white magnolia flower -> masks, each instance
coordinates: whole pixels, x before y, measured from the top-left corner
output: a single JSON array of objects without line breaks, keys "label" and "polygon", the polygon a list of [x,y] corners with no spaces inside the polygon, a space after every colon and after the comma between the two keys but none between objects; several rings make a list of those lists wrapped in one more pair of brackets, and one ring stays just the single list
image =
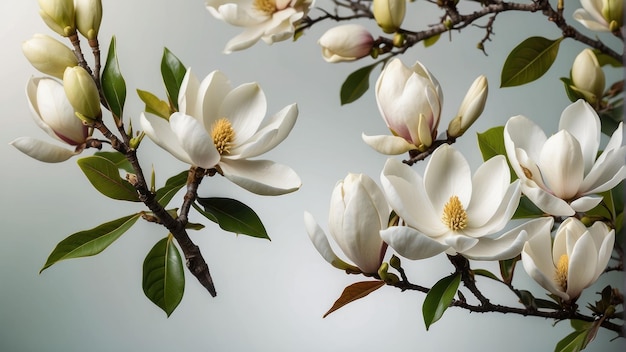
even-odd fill
[{"label": "white magnolia flower", "polygon": [[26,92],[33,118],[36,124],[50,136],[68,145],[78,147],[70,149],[29,137],[21,137],[9,143],[19,150],[33,158],[45,162],[62,162],[77,154],[82,150],[81,146],[89,137],[89,130],[76,115],[73,108],[67,98],[62,84],[55,79],[47,78],[32,78],[28,81]]},{"label": "white magnolia flower", "polygon": [[558,132],[548,138],[540,127],[524,116],[516,116],[509,119],[504,130],[504,138],[507,155],[512,167],[522,182],[522,192],[544,212],[557,216],[570,216],[578,212],[585,212],[596,206],[603,198],[595,194],[614,188],[626,175],[625,159],[626,155],[626,147],[622,146],[622,122],[618,126],[601,155],[597,157],[601,134],[599,117],[587,102],[580,100],[566,107],[561,116]]},{"label": "white magnolia flower", "polygon": [[[329,230],[335,241],[347,257],[364,273],[377,273],[387,247],[379,235],[379,230],[387,228],[389,216],[389,207],[381,190],[371,178],[362,174],[348,174],[344,180],[338,182],[332,193],[329,214]],[[324,232],[316,222],[310,213],[305,212],[304,217],[305,226],[311,240],[321,255],[332,265],[343,270],[359,271],[357,269],[338,258],[332,249]]]},{"label": "white magnolia flower", "polygon": [[363,133],[362,137],[365,142],[377,151],[384,154],[393,155],[401,154],[414,149],[424,149],[430,146],[437,133],[443,99],[443,93],[437,80],[420,62],[416,62],[414,66],[410,68],[404,65],[399,59],[396,58],[387,63],[377,81],[375,91],[378,108],[383,118],[393,135],[368,136]]},{"label": "white magnolia flower", "polygon": [[364,26],[356,24],[348,24],[334,27],[325,32],[317,43],[322,47],[322,54],[325,60],[332,63],[351,61],[357,60],[370,54],[374,40],[371,34]]},{"label": "white magnolia flower", "polygon": [[227,44],[224,52],[229,53],[251,47],[260,39],[269,44],[291,38],[295,31],[295,24],[306,16],[310,8],[313,4],[313,0],[206,0],[207,10],[216,18],[232,25],[245,28],[244,32],[231,39]]},{"label": "white magnolia flower", "polygon": [[300,178],[291,168],[268,160],[248,160],[272,149],[285,139],[295,124],[298,113],[296,104],[289,105],[268,119],[265,119],[266,109],[266,97],[257,83],[244,84],[233,89],[225,75],[218,71],[211,72],[201,83],[188,68],[179,92],[179,111],[172,114],[168,121],[160,117],[148,113],[142,114],[140,120],[143,130],[155,143],[169,152],[181,161],[207,169],[216,168],[227,178],[236,184],[254,193],[265,195],[277,195],[292,192],[298,189],[301,184]]},{"label": "white magnolia flower", "polygon": [[487,161],[478,168],[472,178],[468,163],[462,154],[445,143],[435,150],[427,164],[423,178],[406,165],[395,159],[390,159],[386,162],[381,177],[382,186],[387,200],[393,209],[404,222],[406,226],[393,226],[380,232],[382,239],[401,255],[410,259],[425,259],[444,252],[451,254],[459,253],[471,259],[484,260],[499,260],[512,258],[519,254],[526,240],[538,230],[551,227],[553,220],[549,217],[535,219],[503,234],[498,234],[512,218],[520,199],[519,181],[510,184],[510,174],[504,156],[497,156]]},{"label": "white magnolia flower", "polygon": [[575,301],[584,289],[592,285],[606,268],[612,252],[615,238],[613,229],[609,229],[603,222],[595,222],[589,229],[577,219],[570,216],[558,228],[552,245],[549,231],[540,232],[525,244],[522,253],[522,261],[525,271],[538,283],[548,291],[566,301]]},{"label": "white magnolia flower", "polygon": [[623,24],[623,8],[624,0],[580,0],[582,7],[576,10],[573,14],[573,18],[578,21],[587,28],[594,31],[606,32],[618,30]]}]

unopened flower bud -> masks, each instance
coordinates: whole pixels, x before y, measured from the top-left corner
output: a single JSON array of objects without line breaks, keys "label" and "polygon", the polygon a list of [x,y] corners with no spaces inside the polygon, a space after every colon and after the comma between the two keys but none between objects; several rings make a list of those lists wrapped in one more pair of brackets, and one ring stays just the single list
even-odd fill
[{"label": "unopened flower bud", "polygon": [[373,0],[373,9],[372,9],[374,17],[377,23],[385,33],[394,33],[402,24],[406,10],[406,0]]},{"label": "unopened flower bud", "polygon": [[386,262],[382,262],[378,270],[378,276],[382,279],[380,280],[386,281],[388,274],[388,270],[389,264]]},{"label": "unopened flower bud", "polygon": [[602,15],[609,25],[609,27],[612,32],[616,31],[623,26],[624,8],[623,9],[624,0],[602,0]]},{"label": "unopened flower bud", "polygon": [[77,30],[85,37],[90,40],[96,39],[97,37],[102,18],[102,5],[101,0],[75,0],[76,22]]},{"label": "unopened flower bud", "polygon": [[62,43],[55,39],[49,36],[41,34],[35,34],[32,38],[26,41],[22,44],[22,49],[24,54],[31,64],[38,70],[43,73],[62,79],[64,72],[67,67],[78,66],[78,61],[72,50]]},{"label": "unopened flower bud", "polygon": [[49,28],[62,36],[67,37],[76,33],[74,0],[38,0],[40,11],[40,15]]},{"label": "unopened flower bud", "polygon": [[330,29],[323,34],[318,43],[322,48],[322,54],[325,60],[332,63],[357,60],[370,54],[374,40],[371,34],[364,26],[356,24],[347,24],[338,26]]},{"label": "unopened flower bud", "polygon": [[63,79],[65,93],[70,103],[76,112],[77,116],[82,120],[88,122],[93,122],[101,117],[100,96],[96,85],[90,74],[83,68],[79,66],[66,68]]},{"label": "unopened flower bud", "polygon": [[403,33],[395,33],[393,39],[393,43],[394,47],[401,47],[403,46],[406,39],[406,35]]},{"label": "unopened flower bud", "polygon": [[602,98],[605,86],[605,75],[595,55],[592,50],[587,48],[577,55],[574,61],[571,72],[571,77],[574,90],[582,94],[586,101],[593,105],[597,105],[598,101]]},{"label": "unopened flower bud", "polygon": [[472,84],[463,100],[456,116],[449,124],[447,132],[448,136],[456,138],[462,135],[476,120],[483,112],[488,93],[488,82],[485,76],[481,75]]},{"label": "unopened flower bud", "polygon": [[389,263],[390,265],[397,270],[400,270],[401,268],[401,261],[399,257],[398,258],[395,254],[390,258]]}]

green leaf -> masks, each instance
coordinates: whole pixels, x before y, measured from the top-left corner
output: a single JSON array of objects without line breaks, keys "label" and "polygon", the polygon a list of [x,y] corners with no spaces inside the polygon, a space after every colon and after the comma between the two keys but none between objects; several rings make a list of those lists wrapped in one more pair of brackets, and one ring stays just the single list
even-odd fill
[{"label": "green leaf", "polygon": [[324,318],[333,312],[339,309],[348,304],[364,297],[375,291],[385,285],[384,281],[364,281],[352,284],[346,287],[343,291],[341,295],[335,302],[331,308],[323,315],[323,319]]},{"label": "green leaf", "polygon": [[102,194],[112,199],[139,202],[138,194],[134,187],[127,181],[120,177],[117,165],[104,157],[95,155],[76,160],[77,163],[92,185]]},{"label": "green leaf", "polygon": [[570,78],[562,77],[559,79],[564,83],[564,87],[566,94],[568,98],[571,102],[575,102],[580,99],[584,99],[584,96],[573,88],[573,83]]},{"label": "green leaf", "polygon": [[590,340],[588,334],[589,336],[590,331],[594,328],[593,323],[572,319],[571,322],[571,326],[576,330],[558,342],[555,348],[555,352],[577,352],[583,350],[587,345]]},{"label": "green leaf", "polygon": [[438,34],[433,36],[432,36],[423,40],[423,43],[424,47],[429,47],[435,44],[440,38],[440,34]]},{"label": "green leaf", "polygon": [[102,77],[102,89],[107,103],[115,118],[118,119],[122,117],[126,94],[126,86],[125,81],[120,71],[116,50],[116,39],[113,35],[109,48],[106,64],[103,70]]},{"label": "green leaf", "polygon": [[75,233],[69,236],[57,244],[57,245],[49,256],[40,273],[57,262],[68,259],[92,256],[100,253],[127,231],[136,221],[140,216],[140,214],[135,214],[102,224],[92,229]]},{"label": "green leaf", "polygon": [[524,305],[526,309],[535,310],[537,309],[537,305],[534,297],[529,291],[525,290],[515,290],[515,292],[518,297],[520,302]]},{"label": "green leaf", "polygon": [[145,295],[154,303],[164,311],[169,317],[176,308],[182,299],[184,292],[185,283],[183,263],[180,253],[174,244],[172,235],[169,235],[158,242],[147,255],[143,264],[143,276],[142,285]]},{"label": "green leaf", "polygon": [[542,216],[543,216],[544,212],[540,209],[526,196],[522,196],[520,199],[520,202],[513,216],[513,219],[536,218]]},{"label": "green leaf", "polygon": [[500,271],[502,278],[505,283],[509,284],[512,282],[514,274],[515,267],[517,262],[521,260],[521,255],[519,255],[514,258],[506,260],[500,260],[499,263]]},{"label": "green leaf", "polygon": [[612,108],[607,111],[603,111],[598,114],[601,120],[601,129],[602,133],[608,136],[612,136],[612,135],[617,128],[620,122],[622,122],[623,110],[623,100],[617,103],[612,105]]},{"label": "green leaf", "polygon": [[165,47],[161,63],[161,72],[171,106],[178,110],[178,95],[184,77],[186,73],[186,69],[182,62],[172,53]]},{"label": "green leaf", "polygon": [[486,161],[497,155],[504,155],[509,166],[510,176],[510,181],[512,182],[518,178],[514,170],[510,167],[504,143],[504,126],[496,126],[482,133],[477,133],[478,144],[484,161]]},{"label": "green leaf", "polygon": [[461,278],[460,273],[456,273],[439,280],[426,295],[422,308],[423,316],[427,331],[430,326],[441,318],[446,310],[451,304],[460,284]]},{"label": "green leaf", "polygon": [[166,206],[170,202],[173,197],[182,187],[186,185],[187,180],[189,172],[186,170],[178,174],[169,178],[166,182],[164,186],[156,191],[156,199],[161,206]]},{"label": "green leaf", "polygon": [[340,95],[341,105],[352,103],[361,97],[369,88],[369,79],[372,71],[381,61],[375,63],[361,68],[349,75],[342,85]]},{"label": "green leaf", "polygon": [[509,87],[522,85],[533,81],[541,77],[551,67],[557,56],[560,43],[563,39],[550,40],[542,37],[530,37],[522,42],[511,51],[504,64],[501,74],[501,87]]},{"label": "green leaf", "polygon": [[94,155],[102,157],[112,162],[117,168],[125,171],[129,173],[133,173],[135,172],[131,164],[122,153],[116,151],[104,152],[101,151],[94,153]]},{"label": "green leaf", "polygon": [[168,103],[160,99],[156,96],[150,92],[137,89],[137,93],[140,98],[145,104],[145,111],[163,118],[169,121],[171,113]]},{"label": "green leaf", "polygon": [[208,219],[218,224],[223,230],[239,234],[247,235],[253,237],[270,239],[266,232],[265,228],[257,214],[248,206],[234,199],[214,197],[215,198],[198,198],[197,202],[204,207],[204,211],[194,204],[194,208],[200,212],[204,216]]},{"label": "green leaf", "polygon": [[621,60],[618,60],[604,53],[603,53],[597,49],[593,49],[593,51],[597,58],[600,66],[610,65],[611,66],[616,68],[623,67],[623,64]]},{"label": "green leaf", "polygon": [[473,269],[472,271],[474,275],[482,276],[485,277],[501,282],[501,280],[494,274],[487,270],[483,269]]}]

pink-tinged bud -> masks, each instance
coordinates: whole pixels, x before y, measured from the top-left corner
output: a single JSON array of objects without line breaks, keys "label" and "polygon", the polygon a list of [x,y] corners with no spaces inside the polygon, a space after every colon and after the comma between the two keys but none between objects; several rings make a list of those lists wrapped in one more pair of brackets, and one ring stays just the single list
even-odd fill
[{"label": "pink-tinged bud", "polygon": [[363,26],[356,24],[348,24],[332,28],[323,34],[318,43],[322,48],[322,54],[325,60],[332,63],[357,60],[370,54],[374,39],[368,30]]},{"label": "pink-tinged bud", "polygon": [[74,0],[39,0],[40,15],[49,28],[62,36],[67,37],[76,33],[75,16]]},{"label": "pink-tinged bud", "polygon": [[62,43],[55,39],[49,36],[41,34],[35,34],[32,38],[26,41],[22,44],[22,49],[25,56],[34,67],[41,72],[57,78],[62,79],[64,72],[67,67],[78,66],[78,61],[72,50]]}]

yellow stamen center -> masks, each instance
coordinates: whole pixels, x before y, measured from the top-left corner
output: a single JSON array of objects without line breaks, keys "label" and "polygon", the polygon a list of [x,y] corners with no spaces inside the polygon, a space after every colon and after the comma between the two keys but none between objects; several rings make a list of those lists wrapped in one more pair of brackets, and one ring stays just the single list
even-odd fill
[{"label": "yellow stamen center", "polygon": [[267,15],[271,15],[277,11],[276,3],[275,0],[254,0],[253,3],[253,7],[257,10]]},{"label": "yellow stamen center", "polygon": [[568,274],[569,260],[567,254],[563,254],[559,259],[556,265],[555,274],[555,281],[563,291],[567,291],[567,284]]},{"label": "yellow stamen center", "polygon": [[531,171],[527,168],[522,166],[522,169],[524,174],[527,178],[532,180],[533,179],[533,175]]},{"label": "yellow stamen center", "polygon": [[460,230],[464,229],[467,225],[467,214],[464,209],[462,204],[457,196],[452,196],[449,200],[445,205],[443,211],[442,220],[445,225],[450,229],[454,231]]},{"label": "yellow stamen center", "polygon": [[227,118],[220,118],[219,120],[215,121],[211,127],[211,136],[213,140],[217,150],[221,154],[230,154],[230,148],[235,137],[235,132],[233,129],[231,124]]}]

